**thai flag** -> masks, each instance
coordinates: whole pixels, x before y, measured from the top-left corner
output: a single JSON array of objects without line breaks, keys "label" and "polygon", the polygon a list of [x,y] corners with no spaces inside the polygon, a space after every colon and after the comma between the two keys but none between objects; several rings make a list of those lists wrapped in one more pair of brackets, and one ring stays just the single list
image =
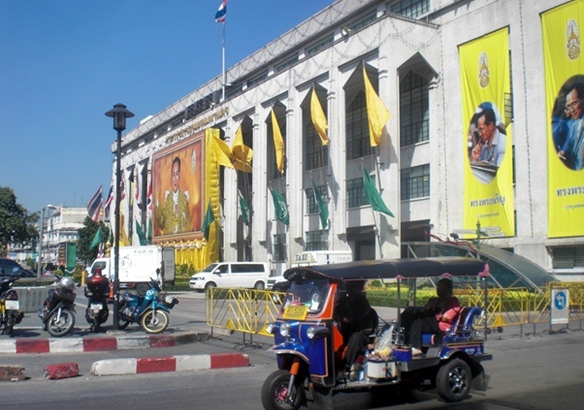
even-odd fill
[{"label": "thai flag", "polygon": [[215,17],[216,22],[220,23],[224,23],[225,22],[226,14],[226,10],[227,0],[223,0],[223,1],[219,7]]},{"label": "thai flag", "polygon": [[87,209],[89,217],[91,217],[94,222],[98,221],[102,206],[102,187],[100,186],[98,190],[91,199],[88,204]]}]

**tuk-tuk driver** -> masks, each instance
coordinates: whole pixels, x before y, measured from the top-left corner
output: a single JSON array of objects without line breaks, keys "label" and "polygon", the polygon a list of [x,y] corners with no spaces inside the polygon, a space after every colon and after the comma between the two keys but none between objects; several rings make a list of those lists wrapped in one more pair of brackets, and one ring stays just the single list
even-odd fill
[{"label": "tuk-tuk driver", "polygon": [[369,340],[368,336],[374,331],[378,323],[377,313],[371,307],[363,292],[365,281],[348,281],[346,284],[346,294],[339,299],[336,309],[335,316],[340,323],[340,330],[344,341],[347,347],[345,355],[346,363],[345,370],[348,375],[359,354],[365,351]]}]

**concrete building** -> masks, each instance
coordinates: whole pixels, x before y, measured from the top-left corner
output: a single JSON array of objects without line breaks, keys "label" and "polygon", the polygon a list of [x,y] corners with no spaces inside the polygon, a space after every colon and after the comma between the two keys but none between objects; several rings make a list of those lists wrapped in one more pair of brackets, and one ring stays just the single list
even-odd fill
[{"label": "concrete building", "polygon": [[[583,3],[557,0],[339,0],[227,70],[225,87],[220,74],[157,114],[148,117],[123,136],[121,164],[127,188],[134,181],[139,192],[133,205],[126,199],[122,206],[123,228],[137,244],[135,221],[145,230],[154,213],[144,205],[150,200],[154,208],[162,205],[147,195],[163,186],[153,166],[162,153],[182,152],[188,139],[207,129],[218,129],[223,140],[231,147],[239,128],[245,145],[253,149],[252,173],[222,167],[221,175],[220,256],[223,260],[271,261],[274,272],[282,271],[297,252],[316,249],[351,250],[355,259],[393,258],[402,256],[402,243],[450,238],[478,239],[490,245],[510,250],[563,278],[577,278],[584,273],[584,219],[577,209],[584,209],[583,172],[569,170],[572,180],[567,187],[555,185],[562,166],[552,141],[553,102],[564,104],[568,90],[553,88],[553,60],[547,52],[551,37],[544,27],[556,9],[569,16],[557,33],[577,75],[584,74],[580,45],[578,12],[582,13]],[[494,165],[471,155],[482,130],[478,110],[495,106],[500,141],[506,141],[505,162]],[[366,77],[391,115],[377,145],[371,147],[368,120],[372,115],[366,98]],[[155,242],[176,245],[177,251],[202,247],[201,223],[178,235],[153,235]],[[311,118],[311,98],[313,89],[325,113],[330,143],[323,145]],[[369,174],[393,217],[373,210],[365,194],[364,171]],[[277,170],[274,142],[274,116],[285,143],[284,173]],[[290,221],[288,227],[278,220],[270,189],[285,195]],[[315,186],[330,211],[324,230],[314,193]],[[574,192],[568,204],[557,203],[556,188]],[[238,198],[243,197],[251,210],[250,224],[245,224]],[[567,216],[557,214],[564,205],[576,210]],[[485,97],[480,97],[490,86],[498,88]],[[205,203],[195,212],[202,221]],[[473,69],[478,72],[476,80],[468,76]],[[190,199],[198,191],[190,185]],[[495,38],[503,42],[492,45]]]},{"label": "concrete building", "polygon": [[44,264],[51,263],[57,266],[59,263],[59,244],[66,242],[76,242],[79,238],[78,229],[84,228],[83,222],[87,215],[87,209],[84,207],[67,207],[60,205],[49,209],[44,222],[42,248],[42,259]]}]

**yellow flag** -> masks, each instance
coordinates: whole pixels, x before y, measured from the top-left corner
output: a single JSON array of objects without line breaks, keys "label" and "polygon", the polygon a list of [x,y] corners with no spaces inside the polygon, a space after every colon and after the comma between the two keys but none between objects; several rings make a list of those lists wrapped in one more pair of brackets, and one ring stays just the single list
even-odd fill
[{"label": "yellow flag", "polygon": [[384,127],[387,122],[391,117],[391,115],[375,91],[370,82],[363,64],[363,75],[365,84],[366,104],[369,127],[370,139],[370,143],[372,147],[377,146],[381,144],[381,134]]},{"label": "yellow flag", "polygon": [[120,215],[120,233],[119,246],[130,246],[130,241],[126,233],[126,231],[124,221],[124,216],[121,212]]},{"label": "yellow flag", "polygon": [[236,132],[235,138],[232,145],[232,161],[235,168],[242,171],[252,173],[251,162],[253,156],[253,150],[249,147],[244,144],[243,139],[241,123]]},{"label": "yellow flag", "polygon": [[315,91],[314,86],[312,90],[310,109],[311,117],[314,126],[322,141],[322,145],[328,145],[329,139],[327,133],[328,127],[327,120],[321,105]]},{"label": "yellow flag", "polygon": [[272,124],[274,145],[275,149],[276,161],[277,168],[280,173],[284,173],[284,164],[285,150],[284,143],[277,120],[273,109],[272,107],[271,114]]},{"label": "yellow flag", "polygon": [[226,142],[216,135],[214,135],[212,139],[213,143],[213,151],[215,155],[216,160],[218,164],[226,167],[233,168],[234,167],[231,161],[231,155],[232,155],[230,147],[228,146]]}]

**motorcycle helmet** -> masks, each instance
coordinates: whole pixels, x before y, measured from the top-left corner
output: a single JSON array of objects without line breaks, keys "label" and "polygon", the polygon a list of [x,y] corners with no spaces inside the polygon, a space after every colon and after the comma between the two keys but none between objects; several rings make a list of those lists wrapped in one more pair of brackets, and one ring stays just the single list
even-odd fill
[{"label": "motorcycle helmet", "polygon": [[102,276],[102,270],[99,268],[95,268],[93,272],[93,275],[98,276]]},{"label": "motorcycle helmet", "polygon": [[59,283],[61,287],[67,290],[72,291],[75,289],[75,282],[69,277],[63,277],[60,281]]}]

